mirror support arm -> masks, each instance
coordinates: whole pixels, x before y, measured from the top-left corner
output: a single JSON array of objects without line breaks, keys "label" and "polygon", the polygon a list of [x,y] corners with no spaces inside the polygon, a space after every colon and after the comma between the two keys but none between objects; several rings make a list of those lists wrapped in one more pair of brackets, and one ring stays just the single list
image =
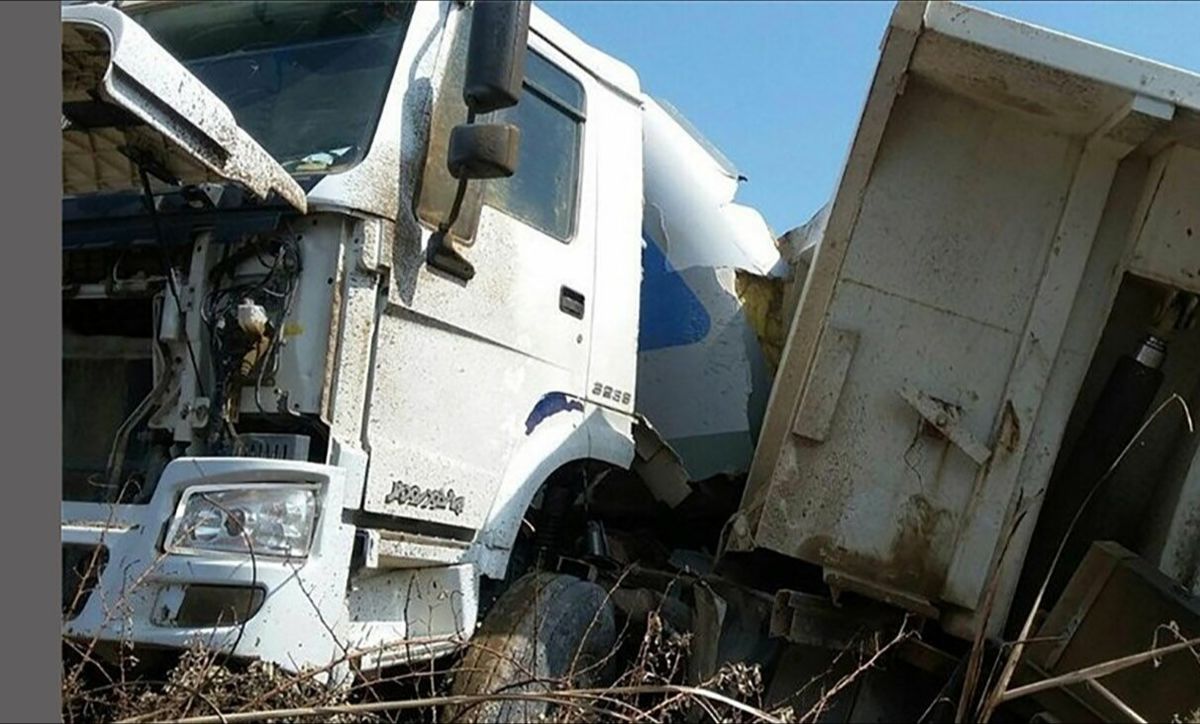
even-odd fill
[{"label": "mirror support arm", "polygon": [[466,193],[469,180],[465,178],[458,179],[456,194],[450,212],[441,226],[431,235],[427,257],[427,263],[432,267],[466,282],[470,281],[475,274],[475,267],[453,247],[448,235],[460,212]]}]

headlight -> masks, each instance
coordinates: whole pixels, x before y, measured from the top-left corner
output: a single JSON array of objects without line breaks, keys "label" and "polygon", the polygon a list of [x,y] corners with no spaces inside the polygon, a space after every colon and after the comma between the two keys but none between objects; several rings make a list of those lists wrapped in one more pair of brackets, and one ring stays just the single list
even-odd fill
[{"label": "headlight", "polygon": [[305,557],[309,551],[317,513],[317,485],[254,484],[234,487],[226,486],[198,486],[188,489],[178,507],[167,537],[168,552],[218,552],[279,557]]}]

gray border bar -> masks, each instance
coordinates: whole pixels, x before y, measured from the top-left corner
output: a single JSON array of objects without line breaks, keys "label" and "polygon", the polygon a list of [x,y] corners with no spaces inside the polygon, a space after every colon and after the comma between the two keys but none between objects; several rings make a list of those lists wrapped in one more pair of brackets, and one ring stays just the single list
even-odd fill
[{"label": "gray border bar", "polygon": [[0,87],[7,92],[0,109],[4,140],[0,157],[5,176],[0,193],[6,263],[0,265],[0,308],[4,315],[4,353],[0,358],[4,384],[4,500],[0,539],[6,581],[0,603],[3,608],[5,663],[0,681],[1,718],[6,721],[61,722],[61,650],[59,501],[61,496],[61,293],[60,235],[61,231],[61,105],[59,5],[52,2],[7,2],[0,5]]}]

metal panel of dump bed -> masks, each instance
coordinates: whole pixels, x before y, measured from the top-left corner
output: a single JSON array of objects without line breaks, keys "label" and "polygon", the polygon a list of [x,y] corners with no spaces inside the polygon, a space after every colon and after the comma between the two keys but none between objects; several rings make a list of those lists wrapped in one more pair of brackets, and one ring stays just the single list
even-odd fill
[{"label": "metal panel of dump bed", "polygon": [[741,510],[727,539],[730,550],[766,548],[821,565],[833,589],[859,592],[941,618],[948,631],[965,637],[976,629],[984,588],[999,562],[1007,525],[1023,500],[1029,513],[1003,556],[991,633],[1004,617],[1067,420],[1124,271],[1192,291],[1200,290],[1200,83],[1197,75],[961,5],[912,2],[897,6],[778,373]]}]

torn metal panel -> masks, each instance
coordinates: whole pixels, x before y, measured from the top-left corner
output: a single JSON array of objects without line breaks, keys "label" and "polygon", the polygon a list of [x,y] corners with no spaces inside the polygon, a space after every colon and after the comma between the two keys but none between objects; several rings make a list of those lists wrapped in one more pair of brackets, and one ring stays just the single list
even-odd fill
[{"label": "torn metal panel", "polygon": [[785,233],[779,240],[782,255],[795,269],[802,266],[806,275],[816,249],[824,234],[829,221],[830,204],[826,203],[804,224]]},{"label": "torn metal panel", "polygon": [[[692,479],[742,473],[748,468],[781,343],[769,357],[772,313],[781,307],[774,284],[786,278],[787,267],[764,220],[755,210],[733,203],[740,177],[730,163],[667,105],[645,97],[643,116],[644,160],[643,273],[639,337],[637,411],[652,421],[679,455]],[[778,340],[783,334],[775,328],[773,337]]]},{"label": "torn metal panel", "polygon": [[252,138],[239,127],[227,106],[153,39],[142,27],[114,7],[98,5],[62,7],[63,115],[63,194],[139,188],[138,166],[165,181],[194,184],[221,179],[237,182],[264,200],[273,192],[304,213],[308,199],[298,183]]},{"label": "torn metal panel", "polygon": [[671,265],[680,270],[694,266],[739,268],[761,275],[778,274],[785,268],[774,242],[774,235],[756,210],[733,202],[741,178],[724,157],[687,125],[680,114],[664,102],[644,96],[643,126],[644,154],[645,233],[661,246]]},{"label": "torn metal panel", "polygon": [[[1035,635],[1012,685],[1017,686],[1200,636],[1200,600],[1184,591],[1145,560],[1114,543],[1095,543]],[[1065,721],[1099,720],[1118,721],[1125,715],[1107,694],[1111,694],[1148,721],[1174,721],[1200,709],[1200,688],[1195,686],[1197,662],[1192,652],[1184,651],[1104,676],[1105,693],[1078,686],[1046,691],[1033,696],[1041,705]]]},{"label": "torn metal panel", "polygon": [[781,252],[790,265],[789,280],[786,285],[781,314],[784,321],[783,335],[785,340],[807,282],[818,247],[824,235],[829,219],[831,205],[827,203],[805,224],[785,233],[778,241]]},{"label": "torn metal panel", "polygon": [[[640,413],[650,419],[680,455],[693,479],[743,472],[748,467],[771,376],[762,345],[737,293],[737,273],[731,269],[692,268],[675,275],[671,281],[647,272],[643,289],[643,315],[656,315],[643,321],[639,342],[637,403]],[[678,291],[671,292],[667,284],[673,285]]]},{"label": "torn metal panel", "polygon": [[633,432],[636,449],[636,456],[633,462],[633,469],[647,486],[653,496],[671,507],[676,507],[690,495],[691,491],[688,474],[679,456],[662,438],[646,419],[639,417],[638,422],[633,428]]}]

